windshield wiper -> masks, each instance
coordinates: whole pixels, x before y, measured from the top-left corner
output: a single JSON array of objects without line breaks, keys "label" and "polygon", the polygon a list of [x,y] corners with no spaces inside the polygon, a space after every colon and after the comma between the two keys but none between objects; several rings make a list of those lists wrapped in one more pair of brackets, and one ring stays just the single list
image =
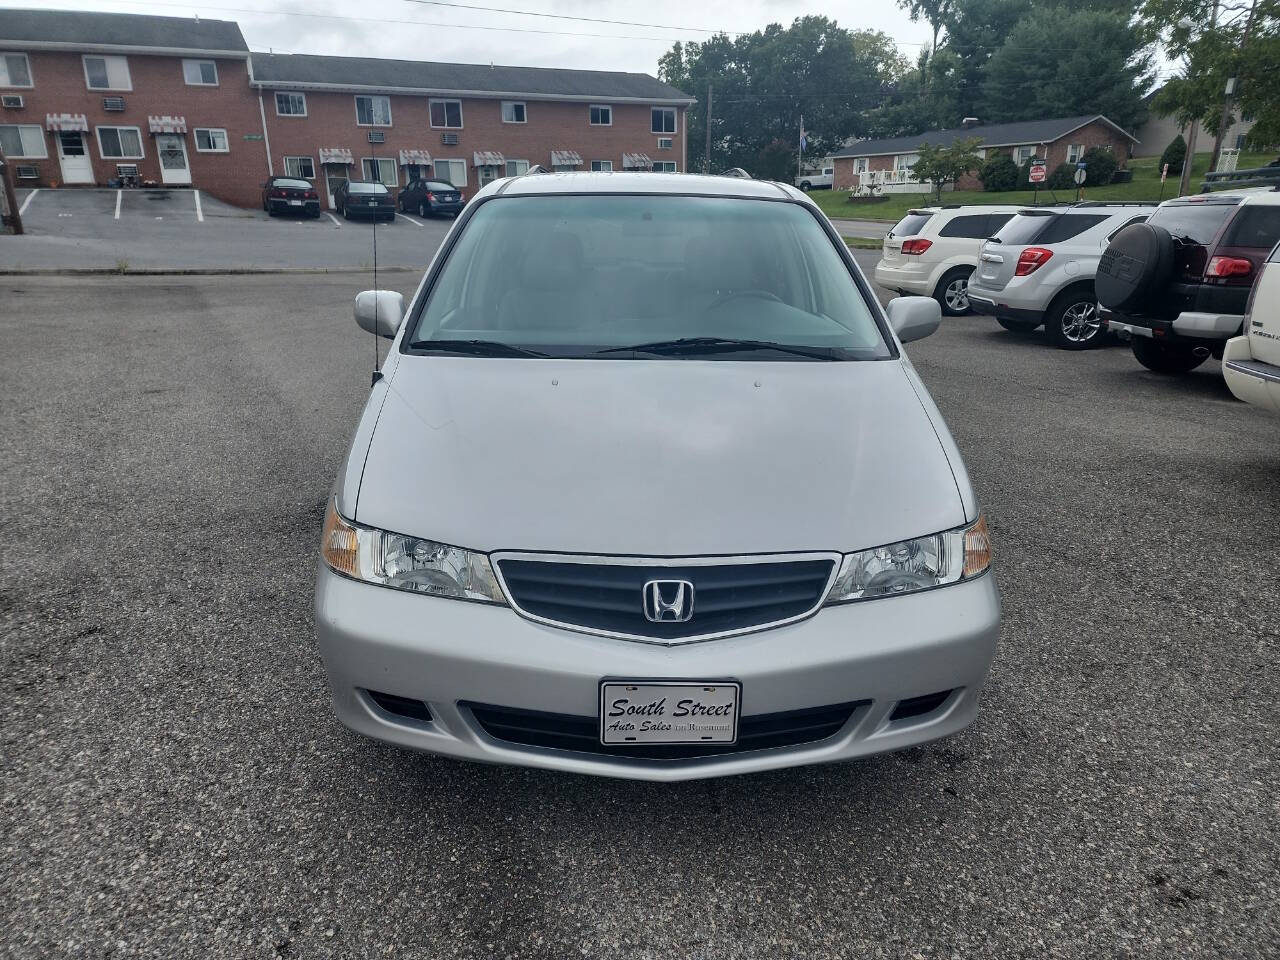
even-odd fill
[{"label": "windshield wiper", "polygon": [[546,354],[525,348],[501,342],[477,339],[459,340],[441,339],[413,340],[409,345],[410,349],[431,353],[438,353],[484,357],[511,357],[544,358]]},{"label": "windshield wiper", "polygon": [[687,337],[628,346],[611,347],[596,351],[595,355],[626,352],[643,353],[661,356],[696,355],[748,351],[774,351],[817,360],[837,360],[837,348],[817,347],[783,344],[771,341],[709,337]]}]

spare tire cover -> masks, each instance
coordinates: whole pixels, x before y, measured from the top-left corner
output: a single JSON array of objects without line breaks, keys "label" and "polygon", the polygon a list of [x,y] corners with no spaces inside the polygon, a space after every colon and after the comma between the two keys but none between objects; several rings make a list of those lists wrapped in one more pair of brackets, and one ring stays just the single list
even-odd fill
[{"label": "spare tire cover", "polygon": [[1163,291],[1172,275],[1174,253],[1172,236],[1162,228],[1144,222],[1125,227],[1112,240],[1100,260],[1095,280],[1095,289],[1098,300],[1104,307],[1116,310],[1137,310],[1153,295]]}]

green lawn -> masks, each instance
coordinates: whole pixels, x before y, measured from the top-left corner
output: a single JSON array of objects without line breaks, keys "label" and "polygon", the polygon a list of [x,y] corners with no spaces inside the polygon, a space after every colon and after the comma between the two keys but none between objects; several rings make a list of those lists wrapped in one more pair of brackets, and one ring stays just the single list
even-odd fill
[{"label": "green lawn", "polygon": [[[931,204],[932,194],[890,194],[882,201],[874,203],[849,202],[849,196],[846,192],[822,190],[812,192],[810,196],[828,216],[855,219],[897,221],[911,208]],[[1085,200],[1156,201],[1161,198],[1158,157],[1132,158],[1127,165],[1134,175],[1132,182],[1085,189]],[[1034,194],[1031,190],[1000,193],[977,191],[961,191],[943,192],[943,204],[1032,204]],[[1201,179],[1208,168],[1210,153],[1197,153],[1191,176],[1192,192],[1198,192]],[[1244,169],[1265,165],[1276,157],[1272,154],[1242,154],[1237,167]],[[1172,175],[1164,186],[1163,200],[1176,194],[1178,179]],[[1057,191],[1058,202],[1074,202],[1075,191]],[[1041,204],[1054,202],[1054,194],[1047,190],[1041,190],[1038,197]]]}]

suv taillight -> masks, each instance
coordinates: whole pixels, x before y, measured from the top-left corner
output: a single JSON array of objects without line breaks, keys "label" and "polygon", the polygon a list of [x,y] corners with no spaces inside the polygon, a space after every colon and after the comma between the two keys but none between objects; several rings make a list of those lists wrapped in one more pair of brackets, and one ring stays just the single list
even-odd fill
[{"label": "suv taillight", "polygon": [[1038,269],[1052,257],[1052,251],[1046,248],[1038,247],[1028,247],[1021,252],[1017,262],[1014,275],[1018,277],[1027,276]]},{"label": "suv taillight", "polygon": [[920,255],[926,252],[932,245],[932,241],[924,238],[912,238],[904,241],[901,248],[902,255]]},{"label": "suv taillight", "polygon": [[1236,257],[1216,256],[1209,261],[1206,271],[1206,276],[1212,277],[1225,278],[1237,276],[1248,276],[1252,271],[1252,264],[1248,259]]}]

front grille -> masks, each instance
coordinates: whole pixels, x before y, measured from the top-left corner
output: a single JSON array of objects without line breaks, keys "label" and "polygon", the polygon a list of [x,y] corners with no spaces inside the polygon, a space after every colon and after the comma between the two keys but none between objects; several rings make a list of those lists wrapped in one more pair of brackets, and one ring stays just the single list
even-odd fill
[{"label": "front grille", "polygon": [[[615,635],[670,642],[736,633],[797,618],[814,610],[823,599],[835,562],[830,558],[675,566],[498,558],[499,571],[517,608],[529,616],[559,624]],[[693,614],[686,622],[652,622],[645,616],[643,588],[650,580],[683,580],[693,584]]]},{"label": "front grille", "polygon": [[817,743],[835,735],[846,725],[856,710],[871,703],[865,700],[845,704],[743,717],[739,720],[738,739],[734,744],[621,745],[600,743],[598,718],[471,703],[464,703],[486,734],[497,741],[594,755],[656,760],[681,760]]}]

